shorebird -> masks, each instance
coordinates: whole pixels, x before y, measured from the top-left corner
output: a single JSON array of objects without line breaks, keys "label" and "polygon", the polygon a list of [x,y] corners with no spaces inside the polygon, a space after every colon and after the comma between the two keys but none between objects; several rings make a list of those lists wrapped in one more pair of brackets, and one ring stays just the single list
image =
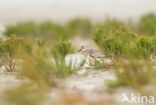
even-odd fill
[{"label": "shorebird", "polygon": [[80,49],[77,50],[77,52],[83,52],[81,51],[85,50],[85,48],[83,44],[80,48]]},{"label": "shorebird", "polygon": [[75,53],[71,54],[67,54],[65,58],[66,65],[70,66],[72,68],[78,69],[82,67],[87,67],[92,66],[92,67],[96,65],[96,61],[97,62],[101,63],[101,65],[111,65],[113,64],[111,60],[104,55],[104,54],[99,51],[92,49],[87,49],[82,45],[79,50],[78,49]]},{"label": "shorebird", "polygon": [[156,54],[154,52],[152,55],[151,53],[150,59],[155,62],[156,62]]},{"label": "shorebird", "polygon": [[91,48],[89,55],[89,64],[93,66],[95,66],[97,62],[101,64],[102,66],[103,64],[103,68],[105,66],[109,66],[113,65],[113,63],[111,59],[107,57],[106,58],[106,54],[105,56],[102,52],[96,50],[92,50]]},{"label": "shorebird", "polygon": [[80,69],[83,65],[84,67],[84,65],[86,61],[86,55],[84,50],[85,50],[84,46],[80,46],[82,47],[74,53],[70,54],[67,54],[65,57],[65,63],[66,65],[71,67],[73,69]]}]

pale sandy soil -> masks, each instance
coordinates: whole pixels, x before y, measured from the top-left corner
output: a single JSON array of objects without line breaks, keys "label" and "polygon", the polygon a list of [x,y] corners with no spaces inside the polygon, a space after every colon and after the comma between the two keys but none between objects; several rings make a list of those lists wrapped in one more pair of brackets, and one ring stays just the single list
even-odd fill
[{"label": "pale sandy soil", "polygon": [[2,96],[4,91],[7,89],[15,88],[17,86],[21,83],[21,80],[17,79],[15,75],[10,73],[0,73],[0,105],[4,105],[3,102],[2,97],[4,96]]},{"label": "pale sandy soil", "polygon": [[84,73],[73,75],[68,78],[65,80],[65,84],[67,88],[75,90],[74,89],[78,90],[76,89],[86,92],[91,92],[95,90],[95,91],[101,88],[105,89],[107,87],[104,85],[107,80],[115,80],[115,74],[114,76],[113,71],[109,70],[105,71],[87,70],[86,69],[86,73]]}]

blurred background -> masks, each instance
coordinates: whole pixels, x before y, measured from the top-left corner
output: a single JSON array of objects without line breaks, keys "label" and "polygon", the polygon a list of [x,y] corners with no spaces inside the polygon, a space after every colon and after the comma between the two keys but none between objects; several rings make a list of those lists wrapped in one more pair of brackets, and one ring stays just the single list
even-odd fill
[{"label": "blurred background", "polygon": [[156,1],[154,0],[0,0],[0,24],[11,23],[22,21],[31,20],[37,21],[50,20],[61,22],[64,22],[70,19],[78,17],[85,17],[90,19],[93,21],[99,21],[108,16],[111,17],[115,17],[121,19],[125,19],[129,18],[136,19],[142,15],[146,13],[152,12],[156,12],[156,5],[155,7]]},{"label": "blurred background", "polygon": [[[135,93],[139,92],[148,96],[152,95],[156,97],[155,87],[156,87],[156,41],[156,0],[0,0],[0,36],[3,38],[0,38],[0,71],[2,72],[0,75],[0,97],[6,96],[7,102],[11,104],[3,104],[3,98],[0,98],[0,105],[133,105],[118,102],[123,93]],[[71,68],[70,62],[71,63],[79,66]],[[27,83],[22,81],[26,79],[31,80]],[[11,88],[11,91],[4,92],[7,88]],[[46,104],[43,104],[39,101],[50,102]],[[95,59],[101,57],[102,62]],[[90,66],[86,66],[88,60]],[[16,86],[16,88],[12,88],[12,84]],[[18,86],[18,81],[22,84]],[[81,61],[76,64],[75,61]],[[87,69],[91,66],[94,68]],[[85,55],[85,50],[88,55]],[[66,64],[67,60],[70,63]]]},{"label": "blurred background", "polygon": [[154,0],[105,0],[0,0],[0,32],[4,30],[4,26],[9,23],[10,24],[23,21],[41,21],[50,20],[61,23],[65,22],[74,18],[80,17],[87,18],[94,22],[100,21],[104,19],[106,17],[113,17],[124,20],[127,19],[132,19],[136,20],[137,19],[144,14],[151,12],[154,13],[156,12],[156,5],[155,7],[156,1]]}]

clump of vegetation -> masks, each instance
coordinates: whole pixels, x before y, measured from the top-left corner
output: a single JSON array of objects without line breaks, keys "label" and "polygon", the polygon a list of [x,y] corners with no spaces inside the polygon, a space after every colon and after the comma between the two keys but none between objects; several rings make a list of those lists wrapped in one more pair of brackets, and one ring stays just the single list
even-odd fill
[{"label": "clump of vegetation", "polygon": [[95,60],[95,65],[94,65],[97,70],[102,69],[100,68],[104,68],[104,64],[101,62]]},{"label": "clump of vegetation", "polygon": [[93,37],[95,42],[96,42],[103,51],[105,53],[108,55],[109,55],[109,54],[114,56],[115,57],[119,57],[123,56],[124,50],[127,48],[124,46],[127,46],[130,40],[135,36],[130,30],[130,29],[121,22],[114,20],[107,20],[104,24],[97,26],[96,31]]},{"label": "clump of vegetation", "polygon": [[48,40],[51,39],[51,40],[56,38],[57,37],[61,35],[64,35],[66,37],[71,37],[75,35],[79,35],[86,36],[90,35],[92,31],[92,25],[90,21],[86,19],[75,19],[73,20],[68,22],[63,25],[56,23],[48,21],[47,22],[37,23],[32,22],[18,23],[14,25],[7,25],[4,34],[6,36],[10,36],[14,35],[20,37],[33,38],[40,39],[44,39]]},{"label": "clump of vegetation", "polygon": [[137,59],[135,58],[140,59],[150,59],[148,58],[152,55],[151,54],[155,52],[156,46],[155,48],[156,44],[154,40],[155,38],[153,37],[145,36],[141,36],[134,39],[134,40],[129,43],[125,52],[125,55],[126,53],[128,57],[131,57],[131,59]]},{"label": "clump of vegetation", "polygon": [[29,54],[31,53],[31,45],[25,40],[21,38],[10,37],[10,38],[5,39],[1,39],[0,42],[0,64],[1,68],[3,66],[8,72],[15,71],[15,66],[17,62],[18,58],[19,60],[17,53],[20,51],[25,52]]},{"label": "clump of vegetation", "polygon": [[156,15],[151,13],[151,14],[144,15],[140,20],[137,27],[138,27],[138,29],[140,33],[144,33],[151,36],[156,35],[156,23],[155,25],[156,21]]},{"label": "clump of vegetation", "polygon": [[20,71],[18,74],[18,76],[22,77],[25,80],[29,80],[27,81],[23,81],[23,83],[16,87],[8,90],[5,92],[4,99],[7,105],[16,105],[14,104],[21,105],[28,105],[26,104],[33,105],[43,105],[43,104],[45,101],[47,93],[51,90],[51,88],[55,86],[55,73],[54,73],[52,64],[48,62],[48,60],[43,57],[39,55],[40,56],[35,56],[26,54],[22,54],[21,59],[22,57],[23,62],[21,63],[21,67],[22,66]]},{"label": "clump of vegetation", "polygon": [[63,58],[64,60],[65,55],[67,55],[69,53],[73,52],[73,50],[74,50],[72,45],[71,44],[68,39],[62,36],[61,37],[56,39],[52,46],[52,53],[54,58],[59,58],[57,59],[61,58],[59,59]]},{"label": "clump of vegetation", "polygon": [[[47,47],[45,42],[44,41],[40,41],[34,42],[33,43],[32,49],[30,54],[25,51],[21,53],[21,51],[17,52],[18,58],[19,56],[21,61],[22,59],[22,62],[20,64],[20,71],[18,72],[18,76],[24,78],[22,79],[27,80],[29,81],[24,81],[21,85],[17,86],[17,87],[10,90],[7,90],[5,95],[4,96],[5,99],[7,103],[7,105],[12,105],[16,104],[23,105],[29,104],[30,105],[39,105],[44,103],[47,93],[51,90],[52,87],[57,86],[56,80],[59,78],[61,78],[73,73],[73,70],[65,65],[64,58],[66,54],[72,51],[72,46],[68,40],[63,38],[59,38],[54,43],[52,47],[52,52],[50,56],[50,54],[49,50],[46,50],[47,48],[50,49],[50,45],[49,47]],[[52,56],[54,58],[54,62],[50,62],[49,56],[50,57]],[[20,96],[20,98],[18,97],[16,96]],[[14,44],[11,45],[14,46]]]},{"label": "clump of vegetation", "polygon": [[66,38],[62,37],[58,39],[53,43],[52,48],[52,52],[53,58],[55,65],[56,74],[59,76],[63,76],[63,77],[68,75],[74,72],[73,71],[73,70],[65,64],[65,60],[64,60],[66,55],[69,53],[73,52],[74,49],[70,42],[66,39]]},{"label": "clump of vegetation", "polygon": [[115,73],[117,77],[117,81],[113,82],[112,83],[111,81],[109,86],[128,86],[132,87],[136,89],[140,89],[144,86],[148,84],[151,80],[152,77],[149,76],[150,73],[151,75],[152,69],[150,63],[147,62],[151,59],[150,58],[151,54],[155,53],[156,47],[155,39],[156,37],[155,36],[143,35],[138,33],[138,34],[135,33],[127,26],[121,22],[114,20],[107,20],[105,23],[98,26],[97,25],[96,31],[93,37],[98,46],[99,46],[106,55],[110,55],[114,58],[115,62],[115,69],[116,67]]},{"label": "clump of vegetation", "polygon": [[108,82],[108,86],[112,87],[115,88],[113,87],[125,86],[129,86],[135,89],[142,90],[142,88],[150,83],[151,79],[150,75],[153,71],[152,70],[152,63],[147,61],[135,60],[133,60],[125,62],[122,60],[117,63],[115,72],[117,77],[117,80],[116,81],[112,81]]},{"label": "clump of vegetation", "polygon": [[66,27],[64,28],[68,31],[66,32],[71,36],[76,35],[85,36],[83,37],[88,36],[92,34],[92,30],[93,26],[91,22],[89,20],[85,19],[75,19],[70,21],[65,25]]},{"label": "clump of vegetation", "polygon": [[93,37],[95,41],[103,51],[104,53],[108,55],[112,55],[115,58],[123,58],[130,59],[128,58],[135,59],[148,59],[152,53],[154,53],[156,48],[155,37],[153,36],[144,35],[140,35],[136,34],[128,28],[129,27],[120,22],[112,20],[112,21],[109,20],[105,22],[104,25],[101,25],[97,27],[94,37]]},{"label": "clump of vegetation", "polygon": [[21,37],[32,38],[41,39],[39,38],[48,40],[50,39],[54,39],[55,37],[61,35],[59,34],[64,34],[65,36],[65,30],[64,32],[63,26],[60,25],[55,23],[49,22],[37,23],[39,24],[31,22],[30,22],[27,22],[23,23],[19,23],[15,25],[10,25],[6,26],[6,32],[5,30],[4,35],[9,36],[15,35],[16,36]]},{"label": "clump of vegetation", "polygon": [[21,76],[25,78],[27,78],[33,82],[38,85],[42,85],[39,87],[47,88],[51,87],[55,85],[54,78],[55,80],[55,74],[53,66],[49,61],[48,59],[43,56],[39,55],[40,56],[32,56],[24,55],[23,58],[24,61],[23,61],[21,70],[19,74]]},{"label": "clump of vegetation", "polygon": [[35,33],[36,29],[35,27],[37,26],[33,23],[31,22],[27,22],[25,23],[19,23],[15,25],[10,25],[6,26],[6,31],[3,33],[7,36],[11,36],[16,34],[16,36],[21,36],[19,37],[26,36],[24,37],[33,36],[31,37],[35,36],[36,31]]},{"label": "clump of vegetation", "polygon": [[[44,55],[45,53],[43,50],[39,51],[39,48],[41,48],[41,46],[44,50],[43,44],[39,43],[35,45],[36,42],[34,42],[32,48],[31,53],[27,53],[27,51],[23,50],[25,51],[20,50],[17,52],[16,53],[18,58],[21,62],[20,63],[20,69],[17,74],[18,77],[21,77],[22,81],[24,78],[24,81],[16,87],[13,88],[6,91],[4,95],[4,99],[7,105],[28,105],[26,104],[33,105],[42,105],[45,100],[47,92],[54,86],[55,86],[55,74],[53,70],[53,65],[50,63],[48,58]],[[14,44],[10,45],[12,46],[16,45]],[[19,38],[15,38],[14,40],[17,39]],[[35,47],[40,47],[38,48]]]},{"label": "clump of vegetation", "polygon": [[[16,57],[21,61],[20,64],[19,64],[15,66],[20,66],[20,69],[17,74],[19,78],[20,77],[21,77],[25,80],[29,80],[27,81],[23,81],[23,83],[18,86],[15,88],[14,88],[7,90],[4,96],[5,99],[7,103],[7,105],[12,105],[16,104],[23,105],[29,104],[30,105],[40,105],[46,96],[45,96],[48,91],[54,86],[55,86],[55,75],[56,75],[53,68],[53,65],[45,55],[45,51],[39,50],[40,49],[44,49],[43,44],[39,43],[39,41],[37,45],[35,45],[35,43],[34,41],[34,45],[31,51],[31,53],[27,53],[27,51],[26,50],[22,51],[20,48],[20,50],[16,52]],[[14,47],[17,44],[13,43],[9,46]],[[20,39],[14,37],[14,40]],[[6,39],[6,40],[10,40],[10,38]],[[22,44],[18,43],[20,45],[24,45]],[[19,95],[20,97],[20,98],[18,97]],[[35,48],[38,47],[40,48]],[[10,50],[12,50],[11,48]]]}]

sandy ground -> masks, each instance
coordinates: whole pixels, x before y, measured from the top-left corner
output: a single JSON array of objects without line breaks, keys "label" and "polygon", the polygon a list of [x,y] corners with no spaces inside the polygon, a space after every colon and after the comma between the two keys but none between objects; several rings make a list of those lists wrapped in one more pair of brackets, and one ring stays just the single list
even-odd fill
[{"label": "sandy ground", "polygon": [[86,73],[84,73],[73,75],[66,79],[65,82],[67,88],[71,89],[75,89],[78,90],[76,89],[86,92],[91,92],[97,89],[97,90],[101,88],[102,87],[104,89],[107,87],[104,85],[107,80],[115,80],[115,76],[111,70],[105,71],[87,70],[89,71],[86,70]]}]

